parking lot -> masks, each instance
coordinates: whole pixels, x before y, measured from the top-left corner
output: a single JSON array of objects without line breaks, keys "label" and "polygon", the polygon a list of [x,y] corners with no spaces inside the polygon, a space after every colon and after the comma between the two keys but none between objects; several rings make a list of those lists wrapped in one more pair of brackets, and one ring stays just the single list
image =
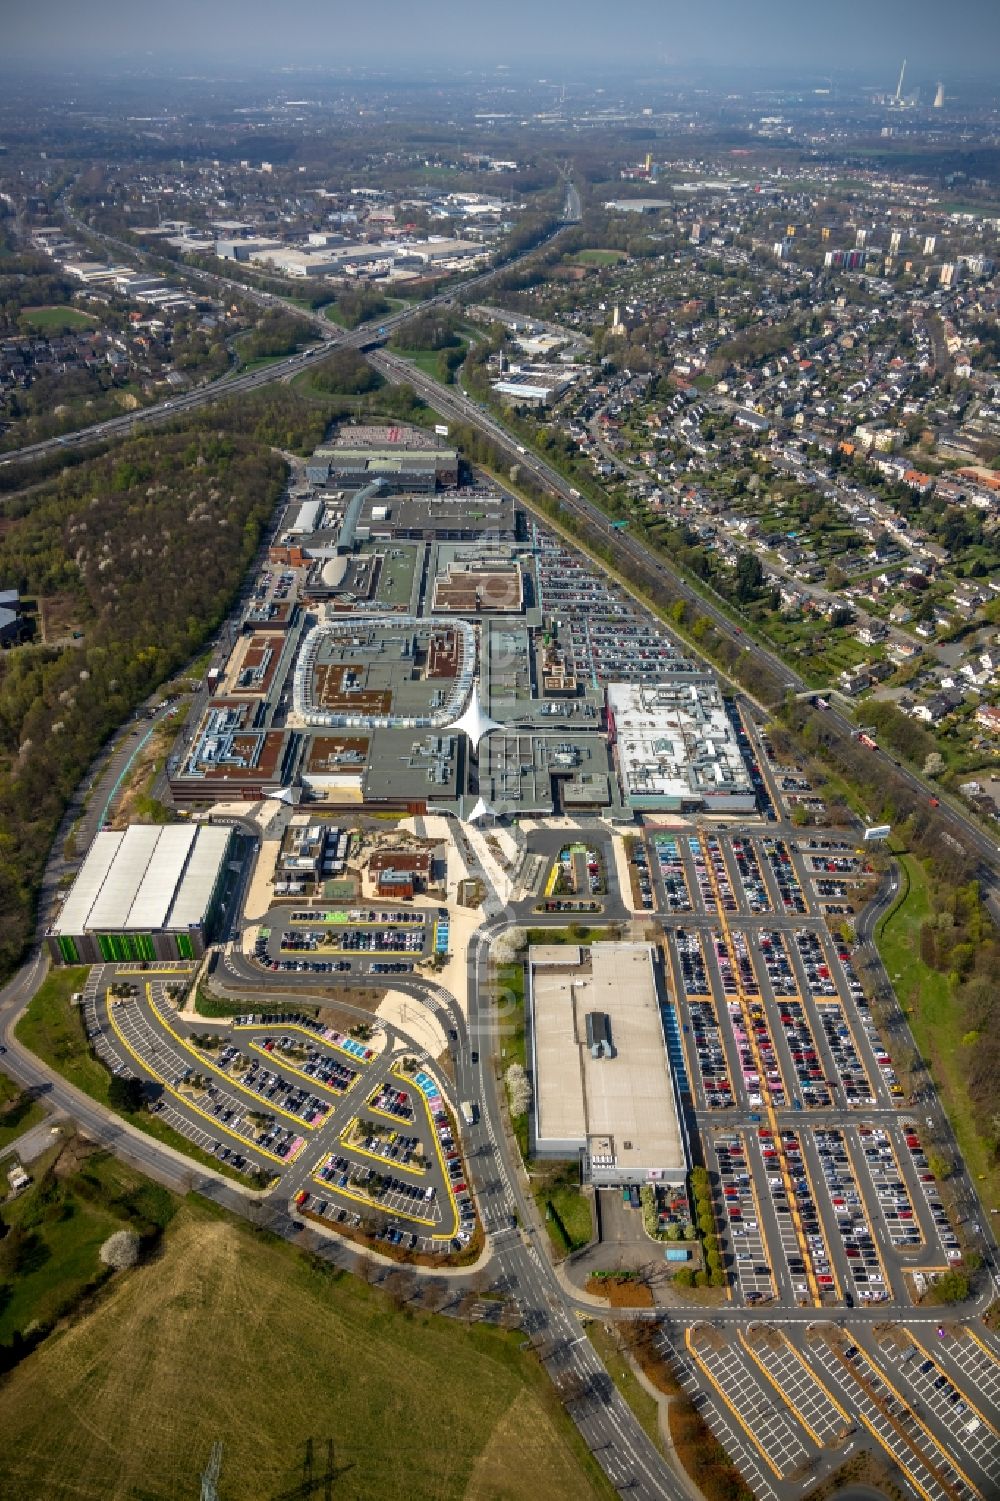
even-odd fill
[{"label": "parking lot", "polygon": [[977,1402],[975,1392],[964,1393],[949,1374],[941,1360],[937,1348],[929,1350],[910,1333],[880,1341],[880,1352],[888,1368],[892,1369],[905,1394],[907,1389],[950,1437],[954,1451],[961,1455],[963,1465],[984,1496],[1000,1495],[1000,1435],[987,1413],[988,1403]]},{"label": "parking lot", "polygon": [[655,834],[653,844],[662,893],[662,910],[671,913],[684,913],[694,911],[678,838],[670,834]]},{"label": "parking lot", "polygon": [[775,1132],[762,1126],[757,1132],[781,1246],[796,1302],[805,1303],[811,1299],[817,1303],[839,1293],[811,1184],[802,1153],[802,1144],[797,1134],[788,1128]]},{"label": "parking lot", "polygon": [[776,1293],[754,1188],[754,1178],[745,1140],[741,1133],[717,1133],[710,1138],[717,1163],[722,1199],[721,1238],[732,1259],[732,1263],[741,1296],[749,1305],[771,1301]]},{"label": "parking lot", "polygon": [[846,1441],[853,1429],[852,1420],[845,1410],[837,1405],[804,1358],[781,1333],[764,1325],[752,1325],[742,1337],[744,1345],[775,1390],[792,1408],[795,1414],[817,1446],[836,1448]]},{"label": "parking lot", "polygon": [[890,1133],[885,1129],[860,1125],[858,1131],[862,1155],[873,1186],[873,1190],[885,1223],[890,1242],[895,1250],[918,1251],[923,1243],[922,1233],[894,1151]]},{"label": "parking lot", "polygon": [[886,1301],[890,1291],[878,1251],[873,1227],[855,1177],[844,1133],[833,1127],[815,1132],[814,1141],[826,1190],[833,1210],[833,1216],[849,1272],[851,1287],[845,1290],[845,1298],[865,1303]]},{"label": "parking lot", "polygon": [[845,1336],[817,1338],[810,1344],[810,1356],[822,1367],[829,1385],[848,1410],[856,1412],[879,1443],[929,1501],[970,1501],[980,1494],[968,1482],[910,1408],[887,1374],[862,1347]]},{"label": "parking lot", "polygon": [[807,1459],[807,1449],[798,1424],[791,1420],[780,1402],[776,1401],[742,1348],[724,1341],[701,1325],[688,1332],[688,1348],[713,1385],[736,1416],[744,1431],[774,1475],[780,1479],[789,1479]]}]

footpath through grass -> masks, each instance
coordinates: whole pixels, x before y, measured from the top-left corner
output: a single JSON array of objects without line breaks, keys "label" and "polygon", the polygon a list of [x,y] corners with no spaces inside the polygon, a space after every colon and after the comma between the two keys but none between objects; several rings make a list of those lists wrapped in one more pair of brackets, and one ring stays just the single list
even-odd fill
[{"label": "footpath through grass", "polygon": [[220,1495],[263,1498],[299,1494],[309,1454],[321,1481],[332,1459],[334,1490],[361,1501],[408,1496],[519,1501],[529,1485],[533,1501],[596,1501],[612,1494],[595,1461],[564,1413],[546,1374],[515,1336],[482,1325],[462,1326],[323,1267],[289,1245],[254,1231],[207,1207],[186,1203],[169,1226],[157,1260],[115,1280],[91,1311],[20,1364],[0,1389],[0,1494],[53,1501],[164,1501],[195,1494],[214,1441],[224,1442]]},{"label": "footpath through grass", "polygon": [[1000,1206],[1000,1169],[992,1163],[992,1155],[977,1126],[976,1113],[965,1086],[959,1059],[963,1047],[961,1019],[954,1005],[950,978],[926,964],[920,957],[920,936],[923,923],[932,915],[931,894],[927,875],[921,861],[909,854],[897,853],[903,888],[896,903],[876,927],[875,940],[886,971],[907,1017],[917,1048],[928,1065],[968,1169],[976,1179],[987,1210]]},{"label": "footpath through grass", "polygon": [[[85,1034],[81,1008],[71,1004],[71,996],[84,988],[88,973],[86,966],[58,967],[54,966],[17,1024],[15,1033],[19,1041],[85,1094],[110,1110],[109,1094],[111,1074],[93,1053]],[[245,1185],[248,1179],[204,1151],[160,1119],[144,1111],[128,1112],[116,1110],[130,1124],[197,1163]]]}]

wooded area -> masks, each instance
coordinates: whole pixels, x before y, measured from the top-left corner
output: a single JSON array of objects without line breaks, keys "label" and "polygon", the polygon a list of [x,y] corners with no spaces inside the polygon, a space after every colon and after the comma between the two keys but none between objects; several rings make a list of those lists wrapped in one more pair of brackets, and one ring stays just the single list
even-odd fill
[{"label": "wooded area", "polygon": [[175,430],[138,437],[35,488],[8,496],[0,508],[0,580],[27,595],[67,602],[83,638],[55,647],[32,645],[0,655],[0,975],[11,971],[30,937],[35,896],[45,859],[69,796],[106,738],[159,683],[190,659],[223,618],[284,484],[285,464],[260,441],[253,419],[271,436],[302,437],[302,415],[295,426],[279,402],[244,409],[245,422],[224,408]]}]

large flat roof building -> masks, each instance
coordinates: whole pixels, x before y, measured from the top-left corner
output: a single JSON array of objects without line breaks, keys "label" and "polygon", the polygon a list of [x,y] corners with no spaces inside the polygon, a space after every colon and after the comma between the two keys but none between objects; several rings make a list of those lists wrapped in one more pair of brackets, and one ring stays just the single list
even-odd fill
[{"label": "large flat roof building", "polygon": [[533,1148],[539,1155],[562,1156],[583,1152],[587,1178],[597,1186],[658,1182],[683,1184],[689,1167],[689,1152],[661,1019],[659,987],[654,947],[646,943],[595,943],[588,949],[533,947],[528,950],[528,985],[534,1101]]},{"label": "large flat roof building", "polygon": [[68,963],[195,958],[202,954],[217,911],[232,834],[229,828],[206,825],[199,827],[184,825],[130,825],[126,831],[102,831],[96,836],[49,934],[49,947],[54,958]]},{"label": "large flat roof building", "polygon": [[680,672],[656,684],[609,684],[607,688],[608,724],[624,801],[635,810],[750,812],[756,805],[753,784],[718,684],[710,673]]}]

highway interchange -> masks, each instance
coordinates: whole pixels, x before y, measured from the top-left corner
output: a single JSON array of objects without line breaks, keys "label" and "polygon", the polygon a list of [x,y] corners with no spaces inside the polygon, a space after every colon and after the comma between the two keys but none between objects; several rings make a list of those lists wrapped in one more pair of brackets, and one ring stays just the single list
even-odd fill
[{"label": "highway interchange", "polygon": [[[655,1309],[657,1338],[712,1428],[739,1462],[758,1497],[801,1494],[805,1475],[818,1479],[862,1443],[877,1446],[899,1464],[911,1495],[937,1498],[995,1495],[1000,1469],[1000,1345],[979,1320],[994,1295],[998,1248],[967,1178],[959,1184],[968,1238],[984,1250],[990,1274],[980,1278],[973,1302],[940,1325],[938,1311],[912,1305],[902,1268],[943,1265],[944,1249],[907,1151],[902,1119],[941,1140],[947,1129],[934,1100],[900,1104],[892,1096],[817,905],[814,876],[768,769],[773,819],[747,828],[766,892],[767,911],[751,911],[728,831],[690,828],[709,866],[714,837],[722,860],[699,890],[698,855],[691,845],[679,855],[691,910],[670,912],[655,842],[646,840],[656,909],[639,915],[659,930],[681,1025],[691,1121],[716,1181],[716,1208],[726,1241],[731,1296],[715,1306]],[[492,940],[514,923],[560,921],[535,914],[536,892],[504,901],[470,832],[456,831],[468,863],[487,889],[483,921],[468,947],[468,1013],[432,978],[406,973],[392,984],[435,1013],[451,1040],[455,1084],[445,1085],[453,1115],[461,1099],[477,1101],[477,1120],[461,1132],[494,1284],[516,1303],[524,1325],[587,1442],[617,1491],[644,1497],[682,1497],[687,1491],[617,1393],[580,1324],[596,1310],[565,1269],[556,1269],[507,1131],[495,1059],[502,1040],[490,954]],[[284,1166],[245,1148],[246,1160],[274,1173],[277,1183],[263,1198],[132,1128],[74,1088],[16,1043],[13,1024],[44,976],[47,962],[39,949],[0,996],[0,1034],[7,1049],[3,1069],[92,1137],[179,1192],[193,1188],[235,1212],[257,1217],[342,1265],[356,1266],[356,1250],[334,1231],[295,1222],[292,1201],[339,1139],[356,1106],[349,1093],[327,1113],[304,1149]],[[838,1086],[825,1108],[795,1108],[795,1064],[759,942],[762,933],[780,934],[824,1078],[839,1077],[795,935],[813,935],[820,944],[873,1098],[848,1109]],[[89,1023],[123,1068],[163,1082],[153,1048],[208,1028],[173,1016],[165,987],[171,976],[132,976],[137,990],[116,1018],[105,989],[115,976],[93,972],[85,1005]],[[798,1224],[791,1240],[780,1203],[768,1197],[761,1130],[795,1133],[835,1290],[822,1293],[810,1257],[805,1297],[791,1255],[803,1249]],[[845,1138],[848,1173],[875,1237],[887,1295],[878,1305],[842,1297],[853,1279],[815,1142],[824,1131]],[[738,935],[752,943],[752,963],[784,1092],[753,1105],[724,981],[724,962],[739,963]],[[439,386],[383,350],[371,357],[386,374],[412,382],[443,416],[475,424],[589,521],[607,530],[608,521],[465,396]],[[753,1300],[728,1212],[720,1157],[735,1143],[752,1167],[759,1238],[774,1280],[763,1307]],[[681,981],[681,937],[700,943],[710,985],[697,1014],[713,1014],[734,1105],[709,1110],[690,999]],[[315,998],[316,978],[294,971],[277,980],[241,949],[240,913],[233,910],[231,940],[217,967],[217,986],[262,1012],[268,999]],[[862,1149],[861,1126],[885,1131],[922,1237],[916,1254],[889,1248],[874,1176]],[[331,342],[368,343],[372,332],[327,333],[325,344],[282,363],[76,436],[80,443],[130,430],[135,421],[169,420],[176,411],[284,376],[323,355]],[[397,1053],[430,1062],[417,1037],[384,1023],[366,1097],[383,1082]],[[790,916],[764,852],[766,840],[783,840],[808,910]],[[613,877],[601,921],[620,924],[634,916],[633,900]],[[877,913],[893,898],[888,884],[857,920],[858,947],[867,950]],[[110,793],[130,750],[122,749],[96,775],[94,804]],[[941,808],[991,863],[993,842],[949,808]],[[733,632],[729,619],[671,575],[672,585]],[[195,1121],[194,1102],[172,1095],[169,1106],[179,1124]],[[797,676],[744,638],[743,645],[799,688]],[[623,554],[658,569],[632,538],[617,536]],[[552,853],[544,835],[521,836],[525,853]],[[46,883],[51,895],[64,868],[59,840]],[[472,1273],[452,1272],[454,1286],[473,1285]],[[351,985],[375,986],[376,978],[356,972]],[[253,1034],[264,1040],[283,1028],[277,1022]],[[442,1172],[434,1184],[441,1200],[450,1194]],[[766,760],[744,704],[756,755]],[[130,1032],[119,1025],[131,1009],[137,1022]],[[722,881],[728,881],[737,906],[729,910]],[[740,1007],[753,1001],[739,985]]]}]

